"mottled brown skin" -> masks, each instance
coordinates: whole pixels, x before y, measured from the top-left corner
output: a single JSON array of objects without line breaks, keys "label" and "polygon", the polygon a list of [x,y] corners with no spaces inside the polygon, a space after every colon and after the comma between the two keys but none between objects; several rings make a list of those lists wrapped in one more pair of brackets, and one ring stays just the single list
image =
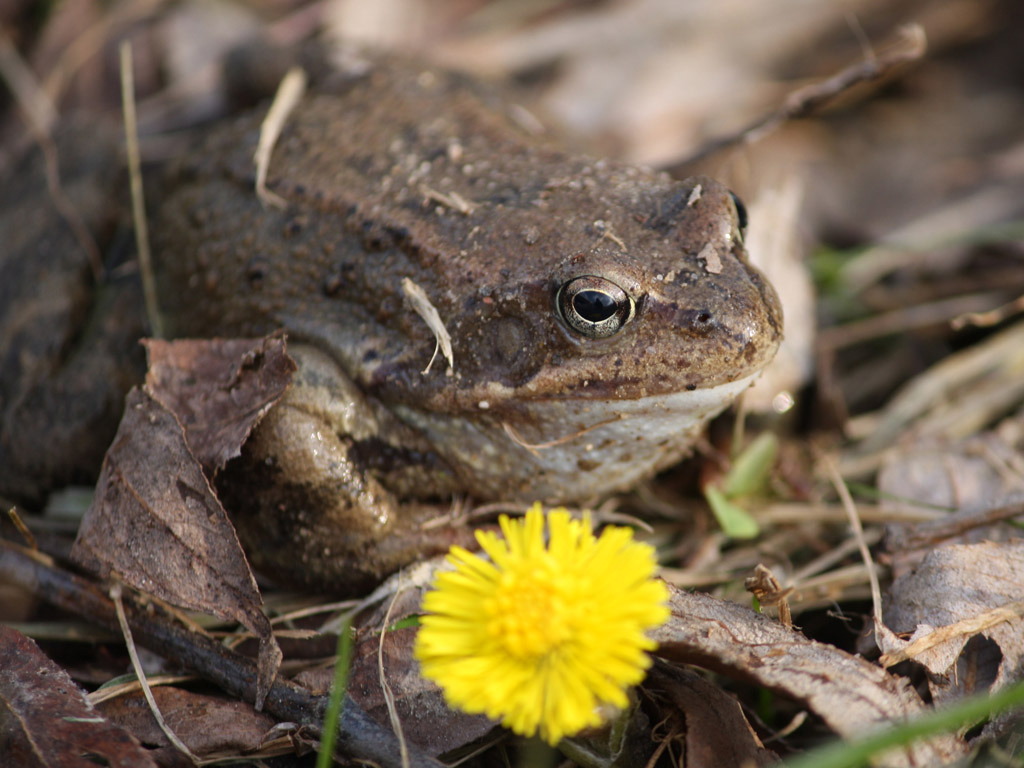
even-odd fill
[{"label": "mottled brown skin", "polygon": [[[48,185],[43,153],[34,147],[20,155],[16,146],[4,146],[0,152],[0,461],[0,500],[32,509],[41,506],[50,490],[70,484],[89,484],[96,479],[104,452],[116,430],[127,389],[144,373],[144,354],[137,341],[144,331],[141,297],[132,271],[121,268],[125,250],[115,248],[122,209],[119,196],[128,187],[122,165],[120,132],[99,119],[65,118],[52,136],[59,160],[62,207],[58,206]],[[92,263],[81,242],[88,237],[97,245],[97,259],[106,253],[105,264]],[[67,216],[75,211],[77,231]]]},{"label": "mottled brown skin", "polygon": [[[418,554],[397,535],[419,525],[410,499],[446,502],[454,492],[481,498],[580,500],[620,488],[682,456],[698,426],[736,394],[711,397],[675,435],[639,449],[602,429],[634,418],[615,406],[649,402],[658,420],[673,394],[741,387],[771,360],[781,338],[781,312],[775,292],[747,262],[734,200],[717,182],[704,178],[678,182],[653,172],[565,154],[531,135],[510,118],[506,106],[458,77],[404,64],[376,65],[331,92],[308,95],[289,118],[273,152],[268,186],[288,202],[284,211],[262,205],[253,193],[253,161],[263,110],[214,130],[201,150],[178,167],[153,226],[162,308],[176,335],[253,335],[285,327],[291,340],[312,346],[319,371],[261,427],[248,453],[250,465],[234,467],[221,486],[227,497],[253,511],[238,526],[250,552],[278,542],[290,567],[284,578],[318,585],[373,581]],[[588,274],[617,284],[636,303],[632,319],[609,338],[593,339],[569,327],[555,307],[559,286]],[[454,369],[439,358],[427,373],[436,338],[402,292],[403,277],[423,288],[452,338]],[[321,417],[321,404],[334,397],[361,410],[361,418]],[[324,480],[303,469],[327,452],[333,457]],[[253,557],[274,569],[282,558],[273,553]],[[628,442],[643,442],[643,421],[636,422]],[[362,558],[367,570],[353,576],[352,564]]]}]

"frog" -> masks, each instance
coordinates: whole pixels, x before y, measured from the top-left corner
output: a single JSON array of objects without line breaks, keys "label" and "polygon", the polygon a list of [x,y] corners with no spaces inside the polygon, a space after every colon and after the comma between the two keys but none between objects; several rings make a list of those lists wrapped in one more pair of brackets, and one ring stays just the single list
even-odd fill
[{"label": "frog", "polygon": [[170,169],[151,228],[160,313],[174,337],[253,336],[284,330],[299,370],[292,385],[216,483],[253,565],[287,584],[354,593],[460,537],[449,522],[454,501],[585,505],[625,490],[687,456],[704,425],[747,389],[773,358],[783,336],[783,315],[776,292],[744,251],[742,204],[725,186],[707,176],[676,180],[662,173],[568,151],[494,91],[461,75],[398,58],[353,66],[329,86],[309,90],[285,120],[270,154],[265,195],[256,194],[254,158],[267,108],[254,109],[210,130],[200,147]]}]

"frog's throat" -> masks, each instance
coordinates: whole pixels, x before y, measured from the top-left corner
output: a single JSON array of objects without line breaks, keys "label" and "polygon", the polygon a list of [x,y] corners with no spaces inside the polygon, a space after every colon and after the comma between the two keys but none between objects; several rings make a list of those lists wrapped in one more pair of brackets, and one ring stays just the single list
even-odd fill
[{"label": "frog's throat", "polygon": [[599,443],[636,444],[640,443],[656,445],[664,441],[675,442],[679,434],[700,427],[723,410],[750,386],[761,375],[760,371],[746,377],[712,387],[629,399],[536,400],[529,404],[533,426],[532,430],[515,430],[515,441],[524,447],[553,452],[572,443],[579,443],[586,452],[596,451]]},{"label": "frog's throat", "polygon": [[631,399],[540,399],[522,402],[518,422],[499,421],[434,414],[398,406],[401,418],[426,433],[441,454],[466,478],[467,490],[481,498],[554,502],[583,501],[624,489],[674,463],[690,452],[693,442],[706,422],[722,411],[759,376],[755,374],[709,388]]}]

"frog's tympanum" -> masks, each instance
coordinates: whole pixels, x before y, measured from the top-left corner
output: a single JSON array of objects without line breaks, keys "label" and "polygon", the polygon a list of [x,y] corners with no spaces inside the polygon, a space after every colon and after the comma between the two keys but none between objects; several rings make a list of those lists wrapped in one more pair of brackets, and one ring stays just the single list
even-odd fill
[{"label": "frog's tympanum", "polygon": [[[423,517],[460,494],[477,499],[560,502],[587,501],[623,489],[684,456],[700,426],[747,388],[773,356],[781,338],[781,312],[775,292],[746,258],[737,203],[726,189],[706,177],[680,182],[650,171],[566,154],[538,139],[503,106],[457,77],[411,66],[376,66],[331,92],[307,95],[290,116],[272,153],[267,186],[287,203],[282,209],[263,205],[254,192],[254,155],[264,110],[212,131],[202,149],[177,168],[152,227],[162,310],[177,336],[256,335],[284,327],[301,373],[283,402],[273,409],[219,485],[252,560],[289,581],[348,588],[377,579],[417,555],[414,535]],[[435,354],[436,336],[402,287],[407,279],[423,290],[451,339],[452,363]]]}]

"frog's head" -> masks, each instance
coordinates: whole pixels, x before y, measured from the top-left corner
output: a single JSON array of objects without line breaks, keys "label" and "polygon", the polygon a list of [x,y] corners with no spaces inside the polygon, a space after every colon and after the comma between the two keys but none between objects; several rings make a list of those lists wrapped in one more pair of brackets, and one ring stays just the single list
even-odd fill
[{"label": "frog's head", "polygon": [[[593,199],[580,206],[580,188],[565,196],[550,189],[538,205],[508,212],[505,232],[527,232],[517,258],[511,255],[508,235],[490,243],[502,267],[496,279],[475,285],[448,317],[456,364],[447,388],[434,390],[424,403],[482,425],[500,426],[502,437],[539,459],[529,480],[530,490],[553,498],[583,496],[590,490],[621,486],[681,455],[700,426],[747,388],[774,356],[782,338],[782,312],[774,290],[748,261],[743,246],[743,208],[727,189],[707,178],[652,184],[649,175],[638,184],[628,170],[610,170],[587,189]],[[469,452],[482,447],[465,440]]]},{"label": "frog's head", "polygon": [[[734,196],[718,183],[703,177],[677,183],[664,182],[651,194],[649,180],[641,187],[610,173],[599,199],[579,213],[579,191],[563,203],[556,194],[545,195],[539,213],[559,223],[531,231],[539,212],[517,211],[505,218],[538,235],[527,245],[496,242],[491,252],[503,266],[497,274],[472,286],[450,319],[460,402],[471,402],[477,390],[502,386],[515,401],[545,399],[625,400],[711,389],[751,378],[773,358],[782,337],[782,312],[774,290],[748,261],[742,244],[744,211]],[[625,201],[608,199],[616,191]]]}]

